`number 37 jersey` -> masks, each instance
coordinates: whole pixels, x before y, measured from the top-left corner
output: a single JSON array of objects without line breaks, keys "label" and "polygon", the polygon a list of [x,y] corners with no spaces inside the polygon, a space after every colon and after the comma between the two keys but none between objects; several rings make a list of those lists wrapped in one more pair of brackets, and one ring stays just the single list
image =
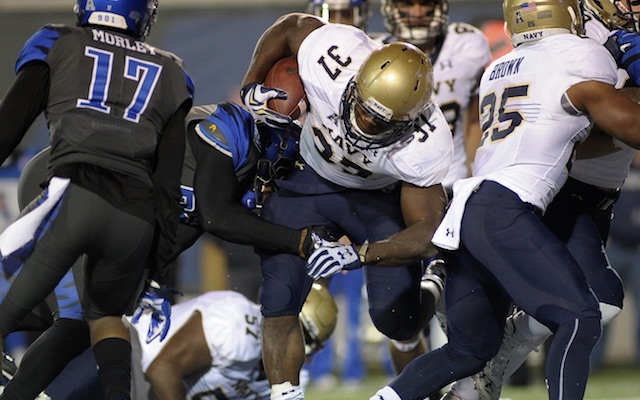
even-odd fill
[{"label": "number 37 jersey", "polygon": [[170,53],[160,50],[120,33],[95,27],[75,27],[63,25],[45,25],[25,43],[16,63],[16,73],[29,62],[45,62],[49,67],[49,91],[46,109],[52,147],[51,163],[55,166],[75,162],[87,162],[147,180],[160,134],[168,121],[182,104],[193,97],[193,85],[177,57]]},{"label": "number 37 jersey", "polygon": [[299,71],[310,106],[310,110],[302,130],[300,142],[300,152],[306,163],[323,178],[347,188],[370,190],[380,189],[398,181],[403,181],[422,187],[441,183],[450,165],[453,152],[453,143],[450,129],[440,109],[435,105],[431,114],[425,117],[426,122],[407,140],[374,150],[363,150],[350,146],[346,139],[345,127],[341,119],[341,103],[344,91],[370,53],[380,46],[359,29],[344,24],[330,23],[311,32],[301,44],[297,56]]}]

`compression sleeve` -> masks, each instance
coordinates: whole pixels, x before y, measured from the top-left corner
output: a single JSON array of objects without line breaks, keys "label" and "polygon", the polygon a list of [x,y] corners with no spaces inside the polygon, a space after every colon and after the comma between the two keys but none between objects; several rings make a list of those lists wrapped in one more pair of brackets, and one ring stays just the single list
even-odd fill
[{"label": "compression sleeve", "polygon": [[225,240],[241,244],[246,244],[269,250],[298,254],[298,248],[301,231],[266,221],[241,205],[242,196],[246,190],[238,181],[234,171],[232,159],[208,145],[197,135],[188,133],[188,138],[196,159],[197,165],[194,185],[197,201],[199,215],[203,229],[212,234]]},{"label": "compression sleeve", "polygon": [[[178,246],[177,231],[181,209],[180,208],[180,183],[185,147],[185,131],[184,120],[192,102],[188,100],[176,112],[163,130],[158,146],[157,165],[153,174],[154,192],[154,199],[156,210],[156,240],[154,245],[158,252],[166,251],[168,254],[157,254],[158,259],[170,258],[169,253]],[[165,275],[167,271],[153,271],[154,274]]]},{"label": "compression sleeve", "polygon": [[4,98],[0,103],[0,165],[4,162],[18,145],[37,116],[45,109],[49,88],[49,66],[43,62],[30,62],[20,69],[12,85]]}]

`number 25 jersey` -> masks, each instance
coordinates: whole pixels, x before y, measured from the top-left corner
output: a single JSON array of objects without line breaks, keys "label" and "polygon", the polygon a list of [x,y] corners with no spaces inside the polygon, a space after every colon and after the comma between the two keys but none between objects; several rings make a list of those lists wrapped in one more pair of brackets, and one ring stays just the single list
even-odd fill
[{"label": "number 25 jersey", "polygon": [[483,135],[474,160],[474,176],[480,176],[497,182],[516,193],[522,201],[530,203],[544,210],[566,180],[571,156],[575,145],[585,139],[590,132],[591,122],[589,116],[574,109],[565,93],[571,87],[583,81],[598,81],[614,85],[617,79],[617,68],[613,59],[606,49],[594,40],[569,34],[558,34],[530,43],[523,43],[508,54],[492,62],[483,74],[480,87],[480,116]]}]

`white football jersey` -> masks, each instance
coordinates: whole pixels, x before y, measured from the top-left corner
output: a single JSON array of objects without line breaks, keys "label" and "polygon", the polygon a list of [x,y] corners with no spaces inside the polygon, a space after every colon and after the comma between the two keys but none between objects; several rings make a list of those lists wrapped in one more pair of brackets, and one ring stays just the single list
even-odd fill
[{"label": "white football jersey", "polygon": [[213,362],[210,369],[185,380],[187,391],[186,399],[192,400],[201,399],[270,399],[270,386],[261,369],[261,324],[262,318],[259,305],[250,301],[240,293],[232,291],[212,291],[185,302],[172,306],[171,326],[166,338],[161,343],[157,338],[148,345],[145,340],[150,318],[149,312],[143,315],[138,323],[132,326],[136,331],[132,336],[132,341],[136,335],[142,350],[141,364],[143,373],[176,332],[183,326],[196,310],[201,313],[203,328]]},{"label": "white football jersey", "polygon": [[442,185],[449,187],[457,180],[468,176],[464,143],[464,124],[463,118],[471,97],[477,95],[480,78],[485,67],[491,59],[491,52],[486,38],[480,30],[466,23],[453,23],[448,26],[446,37],[434,63],[434,93],[436,102],[443,112],[452,130],[454,143],[454,160]]},{"label": "white football jersey", "polygon": [[[621,188],[627,177],[632,160],[636,152],[635,149],[615,138],[610,138],[617,149],[617,151],[607,155],[595,158],[579,160],[575,160],[570,171],[570,176],[582,182],[601,187],[611,189],[616,189]],[[587,36],[603,44],[607,41],[612,32],[600,21],[586,10],[585,15],[586,22],[585,27]],[[617,88],[623,87],[629,77],[624,69],[618,69],[618,81],[616,85]]]},{"label": "white football jersey", "polygon": [[[464,143],[464,123],[463,119],[471,97],[477,95],[480,78],[485,67],[491,59],[491,51],[485,35],[477,28],[467,23],[457,22],[448,24],[446,36],[440,48],[436,49],[435,62],[433,59],[434,85],[433,92],[436,102],[441,109],[448,123],[453,134],[454,148],[453,161],[443,182],[444,187],[451,187],[456,180],[467,177],[466,154]],[[397,39],[390,35],[385,35],[374,39],[381,43],[389,43]]]},{"label": "white football jersey", "polygon": [[575,110],[565,95],[567,89],[580,82],[594,80],[614,85],[617,80],[617,68],[614,59],[603,46],[594,40],[569,34],[558,34],[534,42],[523,43],[508,54],[491,63],[482,77],[480,91],[481,126],[483,130],[483,137],[475,156],[474,175],[498,182],[518,194],[522,201],[530,203],[544,210],[566,180],[568,164],[575,144],[585,139],[588,135],[591,124],[589,117]]},{"label": "white football jersey", "polygon": [[310,105],[310,109],[301,132],[300,151],[303,158],[320,176],[332,182],[348,188],[371,190],[383,188],[398,181],[403,181],[423,187],[441,183],[446,174],[452,158],[453,144],[450,130],[441,110],[436,106],[427,123],[422,126],[423,132],[415,132],[412,138],[379,149],[363,150],[352,147],[345,139],[346,131],[340,117],[342,96],[347,86],[369,54],[380,46],[362,31],[349,25],[330,23],[310,33],[301,44],[297,56],[299,71]]}]

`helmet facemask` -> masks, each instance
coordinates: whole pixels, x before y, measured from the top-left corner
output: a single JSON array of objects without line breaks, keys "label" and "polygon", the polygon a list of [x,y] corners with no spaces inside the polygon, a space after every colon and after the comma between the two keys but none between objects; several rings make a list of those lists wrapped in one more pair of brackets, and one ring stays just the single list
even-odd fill
[{"label": "helmet facemask", "polygon": [[369,0],[311,0],[307,9],[308,13],[315,15],[328,22],[350,24],[366,31],[371,13],[369,6]]},{"label": "helmet facemask", "polygon": [[411,43],[415,45],[421,45],[435,40],[445,34],[448,24],[449,19],[448,12],[448,0],[424,0],[416,2],[425,5],[431,5],[432,8],[426,10],[424,15],[420,16],[412,15],[407,8],[415,2],[409,0],[405,1],[389,0],[382,1],[381,11],[385,19],[385,25],[388,31],[394,35],[397,39]]},{"label": "helmet facemask", "polygon": [[[368,101],[362,98],[357,88],[355,80],[352,80],[344,94],[341,105],[342,111],[342,119],[345,125],[347,141],[354,147],[362,149],[375,149],[385,147],[393,143],[401,140],[413,133],[414,124],[413,120],[391,120],[388,109],[371,97]],[[363,119],[370,121],[367,128],[361,128]],[[360,119],[361,123],[357,123]]]},{"label": "helmet facemask", "polygon": [[346,131],[346,140],[354,147],[362,149],[375,149],[391,145],[412,135],[433,110],[433,67],[424,52],[414,45],[401,42],[395,42],[380,47],[371,53],[347,86],[342,97],[340,115]]}]

